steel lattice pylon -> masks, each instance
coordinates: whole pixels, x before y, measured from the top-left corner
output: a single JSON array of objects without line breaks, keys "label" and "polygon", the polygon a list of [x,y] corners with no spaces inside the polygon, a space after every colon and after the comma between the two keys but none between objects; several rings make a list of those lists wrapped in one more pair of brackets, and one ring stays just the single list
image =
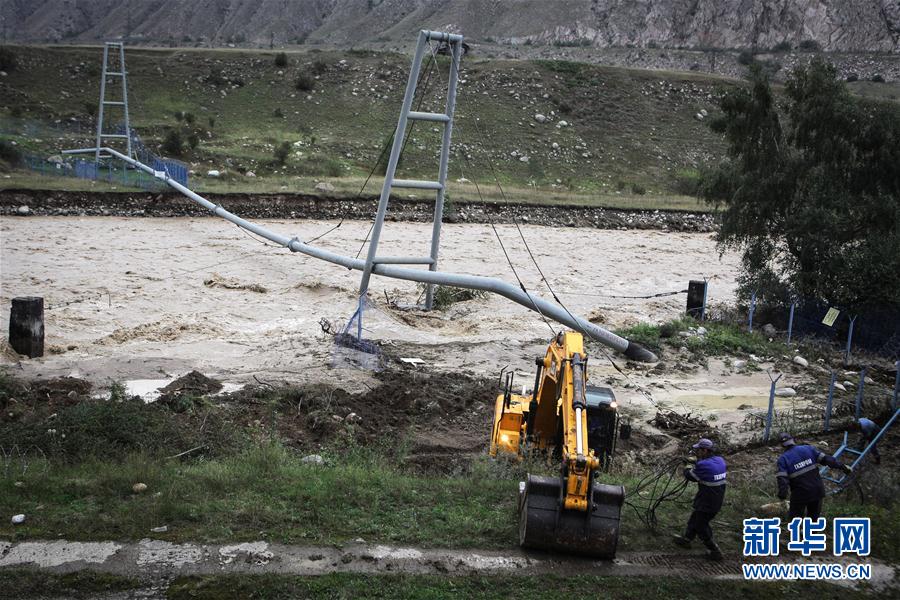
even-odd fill
[{"label": "steel lattice pylon", "polygon": [[[99,105],[97,122],[95,152],[95,161],[99,161],[104,139],[124,139],[126,143],[126,153],[129,158],[133,157],[131,142],[127,86],[127,74],[125,63],[124,44],[120,42],[108,42],[104,43]],[[122,107],[124,114],[124,133],[108,133],[104,131],[104,123],[106,116],[106,107]],[[121,81],[121,100],[107,100],[107,79],[117,76]],[[110,51],[113,50],[113,57],[118,54],[118,71],[111,71]]]}]

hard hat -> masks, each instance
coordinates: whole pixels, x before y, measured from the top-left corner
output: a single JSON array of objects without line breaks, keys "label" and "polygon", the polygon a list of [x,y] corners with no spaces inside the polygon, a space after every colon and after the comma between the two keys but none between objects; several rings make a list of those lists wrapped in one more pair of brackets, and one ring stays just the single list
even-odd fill
[{"label": "hard hat", "polygon": [[784,432],[779,435],[782,446],[789,447],[795,445],[794,437],[788,433]]}]

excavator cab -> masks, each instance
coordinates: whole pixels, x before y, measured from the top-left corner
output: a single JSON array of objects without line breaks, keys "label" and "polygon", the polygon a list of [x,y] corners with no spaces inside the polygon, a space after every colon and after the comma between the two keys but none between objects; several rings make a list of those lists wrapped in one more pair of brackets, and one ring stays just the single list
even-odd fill
[{"label": "excavator cab", "polygon": [[561,332],[550,344],[545,355],[536,360],[535,384],[529,394],[524,388],[521,394],[514,393],[514,373],[506,373],[503,393],[497,397],[491,437],[490,455],[519,455],[532,451],[543,452],[559,461],[559,476],[529,475],[519,488],[519,519],[520,543],[523,547],[547,550],[558,550],[603,558],[614,558],[617,545],[621,507],[624,501],[624,487],[595,482],[601,471],[607,469],[614,453],[618,420],[617,404],[611,389],[587,385],[587,359],[581,334],[576,332]]}]

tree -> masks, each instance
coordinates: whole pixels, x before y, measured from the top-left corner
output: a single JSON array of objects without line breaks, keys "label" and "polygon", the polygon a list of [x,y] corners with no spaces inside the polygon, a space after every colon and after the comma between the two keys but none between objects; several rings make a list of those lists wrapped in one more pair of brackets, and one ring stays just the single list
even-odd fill
[{"label": "tree", "polygon": [[900,307],[900,111],[893,105],[853,97],[838,78],[834,67],[818,59],[792,73],[786,85],[781,110],[763,69],[756,65],[750,67],[749,86],[728,92],[721,101],[722,116],[712,121],[713,130],[723,134],[728,144],[728,158],[702,179],[701,192],[705,199],[723,208],[721,228],[718,237],[720,247],[741,249],[740,293],[746,298],[753,290],[768,301],[783,301],[790,295],[820,299],[846,307],[869,305]]}]

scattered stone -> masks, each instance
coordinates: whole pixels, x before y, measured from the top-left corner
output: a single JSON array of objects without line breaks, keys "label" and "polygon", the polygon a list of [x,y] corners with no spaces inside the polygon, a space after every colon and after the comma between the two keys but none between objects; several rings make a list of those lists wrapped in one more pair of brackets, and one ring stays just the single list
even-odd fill
[{"label": "scattered stone", "polygon": [[245,174],[246,177],[251,178],[256,177],[256,174],[252,171],[247,171]]},{"label": "scattered stone", "polygon": [[335,187],[331,183],[327,182],[320,182],[315,185],[315,191],[322,192],[331,192],[335,191]]},{"label": "scattered stone", "polygon": [[844,385],[840,383],[836,382],[834,385],[834,388],[841,391],[846,392],[846,389]]},{"label": "scattered stone", "polygon": [[867,376],[864,379],[864,383],[869,384],[874,384],[875,382],[873,379]]},{"label": "scattered stone", "polygon": [[168,527],[164,525],[165,526],[155,527],[150,530],[153,533],[165,533],[168,531]]},{"label": "scattered stone", "polygon": [[698,327],[696,331],[697,335],[702,336],[706,335],[707,334],[707,330],[705,327],[701,326],[699,327]]},{"label": "scattered stone", "polygon": [[211,177],[215,178],[220,177],[221,173],[219,170],[212,169],[214,170],[208,170],[207,175],[209,177]]},{"label": "scattered stone", "polygon": [[321,455],[316,454],[312,454],[306,456],[301,459],[301,462],[306,464],[323,465],[325,461]]},{"label": "scattered stone", "polygon": [[706,116],[701,113],[697,113],[696,112],[695,117],[698,121],[702,121],[705,117]]},{"label": "scattered stone", "polygon": [[776,389],[775,394],[776,397],[794,397],[797,393],[795,389],[788,387]]},{"label": "scattered stone", "polygon": [[852,382],[848,380],[844,380],[846,381],[843,381],[843,386],[846,388],[850,388],[855,387],[855,384]]},{"label": "scattered stone", "polygon": [[770,338],[774,337],[777,333],[776,327],[770,323],[766,323],[762,328],[762,332],[765,336]]},{"label": "scattered stone", "polygon": [[808,361],[803,357],[798,355],[793,358],[792,362],[797,365],[804,368],[808,367]]},{"label": "scattered stone", "polygon": [[139,483],[135,483],[132,488],[133,492],[137,494],[142,493],[147,490],[148,486],[144,483],[140,482]]},{"label": "scattered stone", "polygon": [[569,125],[567,121],[563,120],[562,120],[557,123],[557,127],[559,128],[566,127]]},{"label": "scattered stone", "polygon": [[538,113],[534,115],[534,120],[538,122],[539,123],[544,123],[547,121],[547,117],[542,114]]},{"label": "scattered stone", "polygon": [[26,518],[25,514],[16,514],[18,515],[14,515],[11,519],[11,523],[14,525],[22,524],[25,520]]},{"label": "scattered stone", "polygon": [[523,156],[519,158],[520,162],[527,163],[529,162],[529,157],[527,156]]},{"label": "scattered stone", "polygon": [[30,214],[31,212],[30,208],[26,205],[22,205],[17,208],[16,213],[18,215],[22,216],[26,216]]},{"label": "scattered stone", "polygon": [[551,148],[555,150],[560,148],[559,144],[555,142],[554,141],[551,145]]},{"label": "scattered stone", "polygon": [[743,368],[747,366],[747,361],[745,360],[739,359],[734,361],[733,360],[732,365],[734,369],[739,369]]}]

